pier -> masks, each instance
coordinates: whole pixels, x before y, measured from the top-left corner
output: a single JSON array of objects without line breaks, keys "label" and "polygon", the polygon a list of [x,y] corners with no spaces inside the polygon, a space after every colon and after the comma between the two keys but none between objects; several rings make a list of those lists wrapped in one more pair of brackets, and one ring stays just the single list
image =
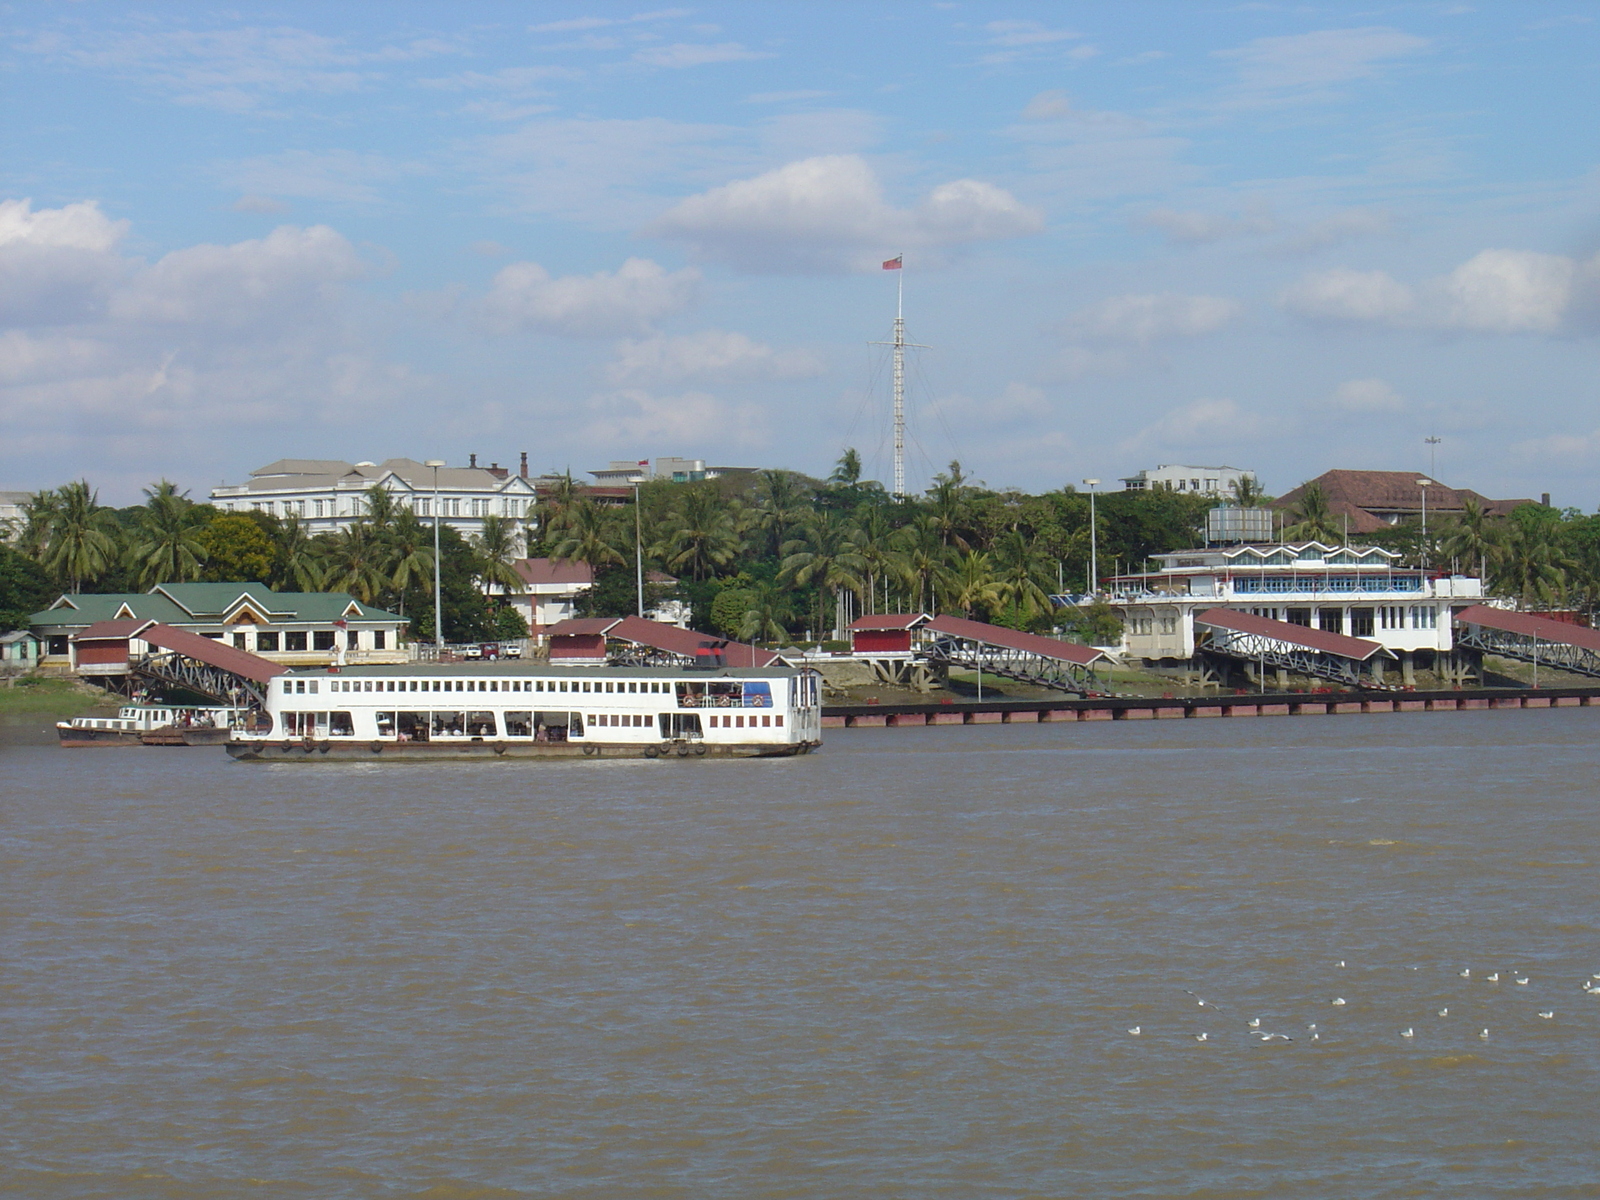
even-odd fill
[{"label": "pier", "polygon": [[1097,697],[951,703],[863,704],[824,706],[823,728],[887,727],[978,724],[1029,724],[1053,722],[1267,717],[1474,711],[1478,710],[1600,707],[1600,688],[1576,687],[1515,691],[1492,689],[1409,691],[1280,692],[1159,698]]}]

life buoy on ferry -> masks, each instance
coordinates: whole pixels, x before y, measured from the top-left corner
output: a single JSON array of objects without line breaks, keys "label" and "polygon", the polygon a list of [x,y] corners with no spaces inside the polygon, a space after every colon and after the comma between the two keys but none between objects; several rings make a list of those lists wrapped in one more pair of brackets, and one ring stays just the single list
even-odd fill
[{"label": "life buoy on ferry", "polygon": [[677,745],[676,752],[679,757],[687,757],[690,752],[690,747],[686,744]]},{"label": "life buoy on ferry", "polygon": [[374,754],[380,754],[382,751],[382,743],[378,741],[370,743],[369,749]]},{"label": "life buoy on ferry", "polygon": [[704,756],[707,752],[707,748],[703,743],[695,745],[694,750],[696,756]]},{"label": "life buoy on ferry", "polygon": [[302,749],[307,754],[313,753],[315,748],[313,738],[307,737],[302,740]]},{"label": "life buoy on ferry", "polygon": [[598,749],[598,747],[591,745],[586,745],[582,747],[582,753],[586,756],[591,756],[595,754]]},{"label": "life buoy on ferry", "polygon": [[506,743],[502,741],[493,742],[491,747],[497,756],[504,756],[508,748]]}]

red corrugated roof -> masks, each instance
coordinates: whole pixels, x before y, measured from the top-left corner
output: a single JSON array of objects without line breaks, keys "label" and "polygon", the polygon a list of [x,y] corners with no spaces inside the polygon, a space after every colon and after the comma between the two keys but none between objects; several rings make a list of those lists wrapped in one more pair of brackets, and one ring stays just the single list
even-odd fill
[{"label": "red corrugated roof", "polygon": [[116,619],[92,623],[73,637],[75,641],[92,640],[124,640],[133,637],[140,629],[157,624],[149,619]]},{"label": "red corrugated roof", "polygon": [[138,636],[147,643],[178,653],[259,683],[264,683],[287,672],[287,668],[262,657],[224,644],[218,641],[157,623],[141,631]]},{"label": "red corrugated roof", "polygon": [[912,629],[925,622],[930,618],[925,614],[884,614],[859,617],[848,626],[850,632],[866,631],[894,631]]},{"label": "red corrugated roof", "polygon": [[1216,608],[1197,614],[1194,619],[1197,624],[1257,635],[1364,663],[1377,654],[1390,654],[1380,643],[1355,638],[1223,608]]},{"label": "red corrugated roof", "polygon": [[609,632],[609,636],[692,658],[708,643],[722,654],[725,665],[735,667],[764,667],[780,661],[778,655],[772,652],[668,624],[631,616],[625,618]]},{"label": "red corrugated roof", "polygon": [[569,618],[548,627],[545,633],[552,637],[603,634],[607,633],[624,619],[616,617],[603,617],[601,618]]},{"label": "red corrugated roof", "polygon": [[1535,638],[1542,641],[1600,651],[1600,631],[1553,620],[1533,614],[1517,612],[1481,605],[1475,605],[1456,614],[1454,619],[1459,623],[1474,624]]},{"label": "red corrugated roof", "polygon": [[1077,643],[1072,643],[951,616],[941,615],[930,620],[925,628],[932,631],[969,640],[978,641],[1051,659],[1089,665],[1106,657],[1103,652]]}]

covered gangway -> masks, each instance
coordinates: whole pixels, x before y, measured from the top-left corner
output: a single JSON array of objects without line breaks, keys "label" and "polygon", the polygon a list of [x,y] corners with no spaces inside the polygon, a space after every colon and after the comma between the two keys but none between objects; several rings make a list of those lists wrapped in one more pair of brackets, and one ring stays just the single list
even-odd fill
[{"label": "covered gangway", "polygon": [[[1381,686],[1381,661],[1394,659],[1394,654],[1379,643],[1225,608],[1213,608],[1195,615],[1195,627],[1209,631],[1209,637],[1203,648],[1213,654],[1353,686]],[[1365,669],[1368,679],[1361,678]]]},{"label": "covered gangway", "polygon": [[272,679],[287,672],[288,668],[262,657],[209,638],[153,622],[137,631],[135,636],[150,647],[149,652],[131,661],[131,674],[168,685],[181,687],[224,704],[238,704],[247,696],[258,704],[264,704],[266,689]]},{"label": "covered gangway", "polygon": [[1600,631],[1528,613],[1517,612],[1484,605],[1475,605],[1454,614],[1456,646],[1592,677],[1600,677]]},{"label": "covered gangway", "polygon": [[1095,664],[1108,661],[1104,652],[1088,646],[952,616],[936,616],[919,627],[924,640],[921,655],[929,663],[975,669],[1036,686],[1080,694],[1104,689],[1094,675]]},{"label": "covered gangway", "polygon": [[618,665],[659,666],[670,665],[762,668],[783,662],[778,654],[749,645],[630,615],[626,617],[571,618],[549,628],[550,661],[555,665],[597,665],[609,662]]}]

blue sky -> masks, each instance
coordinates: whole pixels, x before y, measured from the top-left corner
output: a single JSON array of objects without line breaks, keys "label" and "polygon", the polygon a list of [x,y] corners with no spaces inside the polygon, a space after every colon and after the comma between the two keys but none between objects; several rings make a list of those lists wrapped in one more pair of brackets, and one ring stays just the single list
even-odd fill
[{"label": "blue sky", "polygon": [[846,445],[858,446],[875,478],[890,478],[886,361],[896,278],[878,263],[904,251],[908,332],[928,347],[913,364],[908,482],[916,490],[953,457],[990,485],[1040,490],[1172,462],[1247,466],[1279,493],[1330,467],[1427,471],[1431,435],[1445,483],[1593,508],[1600,504],[1600,139],[1600,6],[1526,0],[1513,4],[563,4],[15,4],[0,6],[0,488],[35,488],[86,475],[119,504],[161,475],[199,492],[278,457],[447,457],[585,471],[611,460],[673,455],[825,473]]}]

